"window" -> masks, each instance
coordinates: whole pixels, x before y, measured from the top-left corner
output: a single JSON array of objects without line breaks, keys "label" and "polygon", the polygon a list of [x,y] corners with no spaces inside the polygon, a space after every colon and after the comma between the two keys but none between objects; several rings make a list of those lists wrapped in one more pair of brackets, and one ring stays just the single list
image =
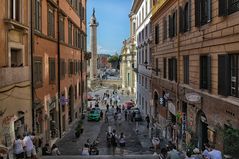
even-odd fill
[{"label": "window", "polygon": [[78,35],[76,26],[74,26],[73,31],[73,46],[76,47],[77,47],[77,41]]},{"label": "window", "polygon": [[156,59],[156,63],[155,61],[156,69],[156,76],[159,76],[159,62],[157,57]]},{"label": "window", "polygon": [[164,67],[163,70],[164,74],[163,72],[163,76],[166,80],[167,76],[167,72],[166,74],[167,66],[167,59],[165,58],[163,59],[163,63]]},{"label": "window", "polygon": [[55,21],[54,17],[54,13],[53,6],[52,8],[49,4],[48,9],[48,36],[53,37],[55,36],[54,32],[55,28],[55,26],[54,19]]},{"label": "window", "polygon": [[142,76],[142,86],[144,86],[144,76]]},{"label": "window", "polygon": [[139,84],[141,84],[141,75],[138,75],[139,80]]},{"label": "window", "polygon": [[191,28],[191,0],[188,0],[190,1],[186,3],[184,7],[185,8],[180,7],[180,14],[179,12],[180,16],[179,14],[180,18],[180,28],[179,28],[181,33],[189,31]]},{"label": "window", "polygon": [[171,38],[177,35],[177,11],[176,11],[172,14],[174,15],[169,15],[169,19],[168,17],[169,21],[169,37]]},{"label": "window", "polygon": [[33,78],[34,86],[37,87],[42,86],[43,78],[42,80],[43,75],[42,70],[43,70],[42,63],[42,58],[40,57],[34,57],[33,62],[34,66],[33,64],[33,71],[34,75]]},{"label": "window", "polygon": [[159,42],[159,27],[158,23],[155,27],[155,44],[158,44]]},{"label": "window", "polygon": [[146,45],[145,52],[145,61],[143,62],[148,62],[149,64],[148,57],[148,50],[147,52],[148,48]]},{"label": "window", "polygon": [[41,0],[35,0],[35,29],[40,31],[41,29]]},{"label": "window", "polygon": [[81,33],[79,29],[78,31],[78,48],[82,48],[81,43]]},{"label": "window", "polygon": [[81,16],[81,10],[82,6],[81,2],[79,2],[78,9],[78,14],[80,18]]},{"label": "window", "polygon": [[64,42],[64,36],[65,38],[64,33],[65,33],[64,30],[64,17],[61,15],[60,14],[59,21],[59,25],[60,37],[60,41]]},{"label": "window", "polygon": [[130,84],[130,73],[126,74],[128,75],[127,81],[128,87]]},{"label": "window", "polygon": [[184,82],[185,84],[189,84],[189,56],[187,55],[185,56],[183,56],[184,68]]},{"label": "window", "polygon": [[23,65],[23,57],[22,50],[20,49],[11,48],[11,67],[22,67]]},{"label": "window", "polygon": [[167,29],[168,31],[167,26],[167,21],[166,17],[164,17],[163,22],[163,39],[164,41],[167,37]]},{"label": "window", "polygon": [[68,72],[69,76],[72,76],[74,68],[74,65],[72,60],[68,60]]},{"label": "window", "polygon": [[206,89],[210,91],[211,83],[211,57],[206,55],[204,56],[200,56],[200,89]]},{"label": "window", "polygon": [[61,79],[64,79],[65,77],[66,71],[66,67],[65,60],[64,59],[60,59],[60,75]]},{"label": "window", "polygon": [[145,87],[147,90],[148,86],[148,81],[146,76],[145,78]]},{"label": "window", "polygon": [[145,63],[144,62],[144,58],[145,54],[144,56],[144,50],[145,50],[143,46],[141,56],[142,56],[141,59],[142,59],[141,64]]},{"label": "window", "polygon": [[79,97],[81,94],[81,86],[79,81],[78,85],[79,91]]},{"label": "window", "polygon": [[239,1],[237,0],[219,0],[219,16],[224,16],[229,15],[235,12],[239,11]]},{"label": "window", "polygon": [[173,58],[168,59],[168,79],[172,81],[177,81],[177,59],[175,57],[171,57]]},{"label": "window", "polygon": [[82,10],[81,17],[82,21],[86,20],[85,19],[85,9],[82,5],[81,12]]},{"label": "window", "polygon": [[68,22],[68,43],[71,47],[72,45],[72,24],[69,20]]},{"label": "window", "polygon": [[75,85],[75,98],[76,100],[78,96],[77,91],[77,85]]},{"label": "window", "polygon": [[55,62],[55,58],[49,58],[49,83],[55,83],[56,77],[56,71]]},{"label": "window", "polygon": [[10,0],[10,18],[19,22],[20,22],[21,18],[20,20],[21,12],[21,0]]},{"label": "window", "polygon": [[76,75],[78,72],[78,63],[75,59],[74,64],[74,74]]},{"label": "window", "polygon": [[82,65],[81,67],[82,64],[81,61],[78,61],[78,72],[80,75],[81,69]]},{"label": "window", "polygon": [[195,26],[198,27],[199,27],[206,24],[210,22],[212,17],[211,14],[211,0],[195,0]]}]

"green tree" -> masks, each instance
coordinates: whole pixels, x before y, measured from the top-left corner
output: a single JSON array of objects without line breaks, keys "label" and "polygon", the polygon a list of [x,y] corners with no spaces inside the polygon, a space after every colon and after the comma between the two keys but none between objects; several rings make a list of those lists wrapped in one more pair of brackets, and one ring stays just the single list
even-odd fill
[{"label": "green tree", "polygon": [[230,126],[226,126],[223,133],[225,134],[223,135],[224,141],[224,152],[225,154],[229,154],[237,157],[239,156],[238,154],[239,146],[239,129],[236,129]]}]

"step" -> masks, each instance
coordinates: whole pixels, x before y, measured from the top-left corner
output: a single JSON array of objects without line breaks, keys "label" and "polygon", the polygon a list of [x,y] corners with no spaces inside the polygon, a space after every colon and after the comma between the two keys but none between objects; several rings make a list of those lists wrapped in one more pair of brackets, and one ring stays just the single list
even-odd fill
[{"label": "step", "polygon": [[157,156],[149,155],[105,155],[89,156],[77,156],[79,155],[71,156],[65,156],[61,155],[63,156],[45,156],[41,158],[44,159],[110,159],[114,158],[115,159],[158,159],[158,157]]}]

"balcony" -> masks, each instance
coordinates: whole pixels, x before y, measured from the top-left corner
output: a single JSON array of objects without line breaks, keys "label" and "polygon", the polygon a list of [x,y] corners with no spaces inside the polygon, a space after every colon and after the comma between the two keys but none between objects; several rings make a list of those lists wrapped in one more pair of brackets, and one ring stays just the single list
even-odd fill
[{"label": "balcony", "polygon": [[152,15],[154,15],[163,5],[167,0],[157,0],[153,6],[152,11]]},{"label": "balcony", "polygon": [[0,68],[0,80],[1,78],[0,84],[0,88],[4,86],[12,85],[12,84],[30,80],[30,71],[29,66],[24,66],[26,67],[8,67]]}]

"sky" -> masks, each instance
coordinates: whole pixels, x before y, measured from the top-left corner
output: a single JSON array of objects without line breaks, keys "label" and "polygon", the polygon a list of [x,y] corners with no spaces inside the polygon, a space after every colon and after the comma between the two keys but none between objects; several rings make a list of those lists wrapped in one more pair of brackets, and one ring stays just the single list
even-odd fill
[{"label": "sky", "polygon": [[129,27],[130,24],[128,15],[129,15],[132,3],[132,0],[87,0],[87,43],[88,51],[90,51],[90,30],[89,26],[90,18],[92,14],[93,10],[94,7],[95,9],[95,13],[97,20],[99,23],[99,25],[97,29],[97,43],[98,54],[102,53],[113,54],[118,53],[119,55],[123,44],[123,40],[128,38],[130,33],[129,32],[130,28]]}]

